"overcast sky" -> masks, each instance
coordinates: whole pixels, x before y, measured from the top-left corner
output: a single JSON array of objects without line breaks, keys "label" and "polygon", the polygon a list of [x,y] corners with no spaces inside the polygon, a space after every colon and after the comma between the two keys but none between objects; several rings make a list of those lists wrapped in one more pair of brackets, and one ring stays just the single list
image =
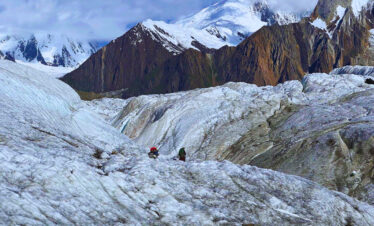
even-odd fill
[{"label": "overcast sky", "polygon": [[[50,32],[58,32],[79,38],[85,38],[99,40],[110,40],[121,35],[127,30],[138,22],[148,19],[172,21],[180,17],[186,16],[196,12],[205,7],[221,0],[0,0],[0,33]],[[303,10],[306,8],[313,8],[317,0],[267,0],[276,8],[295,10]]]}]

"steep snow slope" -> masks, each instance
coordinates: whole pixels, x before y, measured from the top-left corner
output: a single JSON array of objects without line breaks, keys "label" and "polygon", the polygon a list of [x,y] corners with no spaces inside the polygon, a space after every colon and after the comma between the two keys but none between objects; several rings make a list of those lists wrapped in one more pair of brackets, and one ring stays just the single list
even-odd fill
[{"label": "steep snow slope", "polygon": [[97,50],[97,45],[91,42],[78,40],[62,35],[40,34],[26,34],[16,35],[0,34],[0,51],[11,56],[16,60],[19,60],[25,62],[31,62],[37,64],[42,64],[54,66],[60,66],[73,68],[82,63]]},{"label": "steep snow slope", "polygon": [[169,49],[171,52],[180,53],[180,47],[185,48],[190,48],[201,49],[201,44],[207,48],[212,48],[217,49],[225,45],[234,46],[238,44],[247,37],[261,28],[266,25],[271,25],[277,23],[281,25],[291,23],[297,22],[304,16],[308,14],[307,12],[301,13],[287,12],[274,9],[264,0],[224,0],[210,6],[193,15],[170,24],[160,21],[156,21],[148,20],[142,23],[147,28],[155,35],[164,42],[165,47]]},{"label": "steep snow slope", "polygon": [[[88,109],[71,88],[59,81],[32,69],[10,62],[0,60],[0,224],[13,225],[77,224],[81,225],[96,224],[130,224],[134,225],[149,224],[183,224],[187,222],[193,225],[235,224],[239,225],[243,223],[297,225],[323,224],[328,225],[337,224],[374,225],[374,208],[339,193],[330,191],[314,183],[298,177],[247,166],[237,166],[228,162],[183,163],[170,160],[152,160],[147,158],[146,153]],[[105,101],[107,106],[112,101]]]},{"label": "steep snow slope", "polygon": [[179,148],[186,147],[188,160],[229,160],[236,163],[255,165],[305,177],[330,188],[341,191],[374,204],[374,197],[370,190],[374,184],[372,179],[374,163],[373,159],[374,135],[372,128],[374,122],[372,104],[370,104],[374,99],[374,86],[365,83],[366,78],[358,75],[339,75],[313,74],[306,77],[302,82],[292,81],[273,87],[263,87],[242,83],[229,83],[224,86],[165,95],[141,96],[130,100],[115,120],[114,125],[139,144],[148,147],[155,145],[159,147],[162,154],[170,158],[176,155]]}]

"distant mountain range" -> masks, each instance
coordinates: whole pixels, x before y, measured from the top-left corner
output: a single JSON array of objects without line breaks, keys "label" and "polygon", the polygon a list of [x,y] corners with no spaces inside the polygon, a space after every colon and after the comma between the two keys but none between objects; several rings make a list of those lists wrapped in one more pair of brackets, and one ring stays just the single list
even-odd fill
[{"label": "distant mountain range", "polygon": [[76,41],[63,36],[59,37],[48,35],[39,37],[32,35],[27,38],[12,36],[5,36],[0,39],[0,58],[14,59],[29,62],[39,62],[47,65],[73,67],[80,65],[77,69],[65,75],[62,80],[71,85],[85,99],[99,98],[105,96],[115,96],[125,98],[146,94],[167,93],[220,85],[231,81],[253,83],[259,85],[274,85],[289,80],[301,80],[306,73],[321,72],[329,72],[335,68],[347,65],[374,65],[374,19],[373,0],[319,0],[314,10],[310,12],[293,13],[276,10],[268,4],[266,0],[224,0],[210,6],[191,16],[172,23],[148,20],[138,24],[123,35],[96,52],[96,47],[93,43]]},{"label": "distant mountain range", "polygon": [[85,61],[90,56],[97,51],[98,47],[96,43],[78,40],[63,35],[39,34],[16,35],[0,34],[0,58],[11,60],[17,60],[25,62],[29,62],[38,63],[51,66],[76,67]]},{"label": "distant mountain range", "polygon": [[[176,55],[190,48],[207,50],[220,48],[226,45],[231,46],[235,46],[263,26],[277,24],[282,25],[299,21],[303,15],[304,16],[309,13],[293,13],[276,10],[271,9],[265,0],[260,1],[246,0],[229,0],[219,2],[202,10],[196,14],[172,23],[166,23],[162,21],[157,21],[147,20],[142,23],[143,28],[148,30],[167,49]],[[42,34],[0,34],[0,59],[16,60],[26,62],[37,63],[52,66],[75,67],[81,64],[101,47],[104,43],[91,42],[84,40],[78,40],[64,35]]]}]

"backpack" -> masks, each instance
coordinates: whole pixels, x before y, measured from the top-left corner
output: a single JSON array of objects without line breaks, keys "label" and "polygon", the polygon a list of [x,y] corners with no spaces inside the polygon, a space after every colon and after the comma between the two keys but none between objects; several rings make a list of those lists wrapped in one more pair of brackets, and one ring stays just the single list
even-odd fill
[{"label": "backpack", "polygon": [[186,155],[185,149],[183,148],[182,148],[179,150],[179,154],[178,155],[182,157],[185,157]]}]

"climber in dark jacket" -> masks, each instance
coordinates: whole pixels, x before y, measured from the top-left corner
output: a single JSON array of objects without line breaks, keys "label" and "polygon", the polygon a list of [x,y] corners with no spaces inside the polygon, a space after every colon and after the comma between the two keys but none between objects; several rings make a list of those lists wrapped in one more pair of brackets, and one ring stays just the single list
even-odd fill
[{"label": "climber in dark jacket", "polygon": [[179,151],[178,156],[179,156],[179,160],[182,161],[186,161],[186,155],[185,148],[181,148]]},{"label": "climber in dark jacket", "polygon": [[152,158],[156,159],[159,155],[159,153],[156,147],[152,147],[150,150],[150,152],[148,154],[149,157]]}]

